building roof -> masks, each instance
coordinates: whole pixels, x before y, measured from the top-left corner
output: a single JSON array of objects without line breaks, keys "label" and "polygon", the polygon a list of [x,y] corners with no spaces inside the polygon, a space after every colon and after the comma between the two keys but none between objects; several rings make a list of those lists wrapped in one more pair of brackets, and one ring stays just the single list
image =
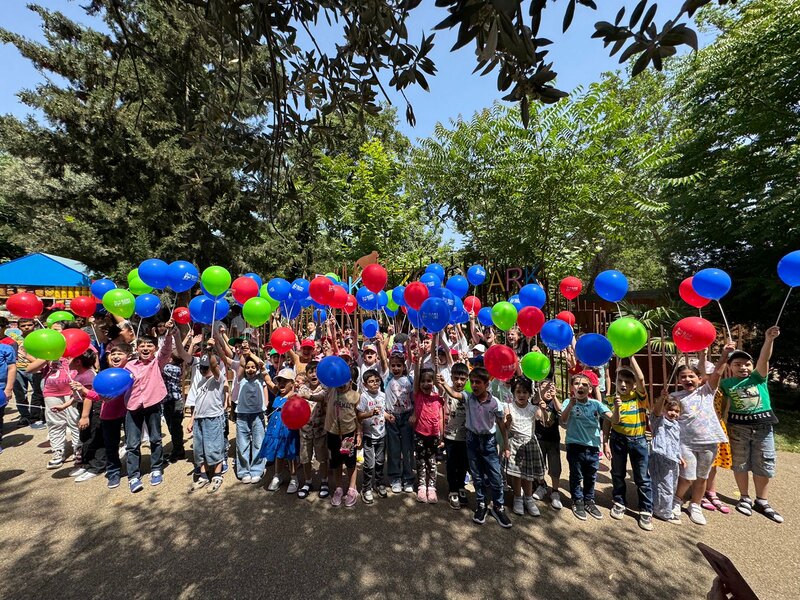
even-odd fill
[{"label": "building roof", "polygon": [[91,272],[86,265],[69,259],[43,253],[33,253],[0,265],[0,284],[32,286],[75,287],[88,287],[91,282]]}]

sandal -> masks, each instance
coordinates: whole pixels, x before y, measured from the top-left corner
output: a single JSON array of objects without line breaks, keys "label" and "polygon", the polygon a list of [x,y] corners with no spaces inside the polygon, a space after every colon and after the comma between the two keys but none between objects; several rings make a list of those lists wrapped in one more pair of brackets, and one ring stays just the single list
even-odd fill
[{"label": "sandal", "polygon": [[716,511],[718,506],[714,503],[712,499],[706,496],[701,501],[701,507],[706,510],[712,511]]},{"label": "sandal", "polygon": [[303,483],[305,484],[298,490],[297,494],[298,498],[302,499],[307,498],[312,488],[311,484],[307,483]]},{"label": "sandal", "polygon": [[739,512],[744,515],[748,517],[752,515],[753,507],[752,500],[748,497],[742,497],[737,504],[735,508]]},{"label": "sandal", "polygon": [[757,512],[763,515],[773,521],[777,523],[782,523],[785,519],[771,507],[767,501],[757,500],[753,506],[753,509]]},{"label": "sandal", "polygon": [[328,483],[323,481],[321,484],[319,493],[319,497],[322,498],[326,498],[328,497],[330,493],[329,491],[329,487]]},{"label": "sandal", "polygon": [[[714,508],[722,514],[729,514],[730,512],[729,507],[722,503],[722,502],[715,493],[711,493],[707,492],[706,495],[707,500],[712,504]],[[704,502],[706,501],[704,498]]]}]

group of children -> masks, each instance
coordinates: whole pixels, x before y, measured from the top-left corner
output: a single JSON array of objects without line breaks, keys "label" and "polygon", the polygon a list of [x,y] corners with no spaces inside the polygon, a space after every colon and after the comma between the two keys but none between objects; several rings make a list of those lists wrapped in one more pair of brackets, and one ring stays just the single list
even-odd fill
[{"label": "group of children", "polygon": [[[185,458],[184,433],[191,434],[195,472],[189,492],[220,490],[228,467],[230,422],[236,422],[234,474],[244,484],[258,484],[270,472],[269,492],[282,487],[302,500],[315,491],[335,507],[374,503],[376,495],[415,493],[419,503],[437,503],[438,461],[445,455],[449,506],[458,510],[468,506],[467,483],[471,479],[475,497],[473,521],[484,524],[488,513],[505,529],[513,525],[505,510],[506,484],[511,488],[513,514],[540,516],[538,501],[548,500],[553,509],[561,509],[561,431],[564,427],[572,511],[579,520],[604,517],[596,503],[595,482],[602,453],[611,459],[612,495],[611,518],[622,519],[626,513],[628,460],[637,494],[638,523],[643,530],[653,530],[652,517],[677,525],[688,493],[690,520],[705,525],[703,509],[729,511],[716,496],[713,483],[715,465],[732,466],[741,497],[735,509],[746,515],[758,512],[779,523],[784,519],[767,502],[769,482],[775,473],[774,422],[766,381],[777,327],[769,328],[758,361],[727,344],[717,365],[707,370],[705,361],[676,368],[678,391],[651,401],[636,360],[617,368],[613,395],[595,372],[572,362],[569,394],[562,404],[551,379],[534,384],[519,373],[509,382],[494,381],[483,366],[483,353],[496,339],[491,328],[481,332],[471,323],[472,346],[460,326],[450,326],[444,333],[379,334],[360,348],[354,331],[339,332],[331,319],[283,355],[269,349],[266,361],[259,357],[259,344],[234,322],[230,339],[225,325],[217,322],[210,332],[180,336],[173,321],[159,322],[149,334],[134,336],[131,324],[119,322],[117,336],[100,339],[93,327],[97,347],[76,358],[45,362],[25,355],[24,338],[2,340],[12,352],[0,352],[0,393],[9,396],[8,373],[20,377],[5,365],[23,357],[25,377],[40,374],[51,455],[48,469],[64,465],[67,433],[71,435],[75,466],[70,473],[78,484],[105,473],[109,489],[120,485],[124,455],[130,492],[144,489],[140,456],[143,439],[150,445],[149,485],[162,484],[165,466]],[[125,368],[134,380],[131,389],[115,398],[100,397],[92,385],[97,369]],[[320,358],[338,354],[351,365],[351,382],[336,388],[326,388],[316,375]],[[287,428],[281,413],[297,412],[299,401],[311,415],[299,430]],[[165,458],[161,430],[162,419],[170,433],[172,452]],[[505,340],[516,348],[523,336],[513,329]],[[756,500],[749,496],[749,472],[753,472]],[[361,485],[357,483],[359,450],[363,453]],[[119,448],[123,429],[125,438],[124,453]]]}]

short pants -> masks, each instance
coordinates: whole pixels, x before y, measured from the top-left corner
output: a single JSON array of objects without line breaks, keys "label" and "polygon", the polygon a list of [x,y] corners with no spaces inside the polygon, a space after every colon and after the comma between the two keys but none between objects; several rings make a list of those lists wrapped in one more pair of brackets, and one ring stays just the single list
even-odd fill
[{"label": "short pants", "polygon": [[770,478],[774,477],[776,468],[776,455],[773,428],[772,424],[745,425],[735,424],[729,424],[728,429],[732,458],[732,471],[737,472],[751,472],[755,475]]},{"label": "short pants", "polygon": [[697,479],[708,479],[709,474],[714,462],[718,450],[719,444],[716,443],[712,444],[699,445],[692,447],[681,445],[681,454],[687,466],[680,466],[680,477],[686,480],[693,481]]},{"label": "short pants", "polygon": [[329,465],[330,469],[335,469],[339,468],[343,465],[350,469],[355,468],[357,459],[355,445],[349,454],[342,454],[340,451],[343,439],[349,437],[356,438],[356,431],[349,434],[341,436],[336,434],[327,433],[327,444],[330,455],[330,461]]},{"label": "short pants", "polygon": [[300,451],[299,455],[301,464],[310,464],[315,456],[318,462],[323,463],[328,462],[329,458],[329,454],[327,442],[327,438],[325,435],[317,437],[306,437],[301,435],[300,440]]}]

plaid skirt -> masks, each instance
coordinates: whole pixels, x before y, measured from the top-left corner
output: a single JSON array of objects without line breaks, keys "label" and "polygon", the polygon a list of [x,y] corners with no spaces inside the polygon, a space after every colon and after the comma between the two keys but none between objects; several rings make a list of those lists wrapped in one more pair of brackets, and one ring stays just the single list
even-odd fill
[{"label": "plaid skirt", "polygon": [[536,437],[522,436],[518,434],[513,434],[509,439],[509,448],[511,455],[507,463],[507,475],[533,481],[544,478],[544,468],[541,450]]}]

